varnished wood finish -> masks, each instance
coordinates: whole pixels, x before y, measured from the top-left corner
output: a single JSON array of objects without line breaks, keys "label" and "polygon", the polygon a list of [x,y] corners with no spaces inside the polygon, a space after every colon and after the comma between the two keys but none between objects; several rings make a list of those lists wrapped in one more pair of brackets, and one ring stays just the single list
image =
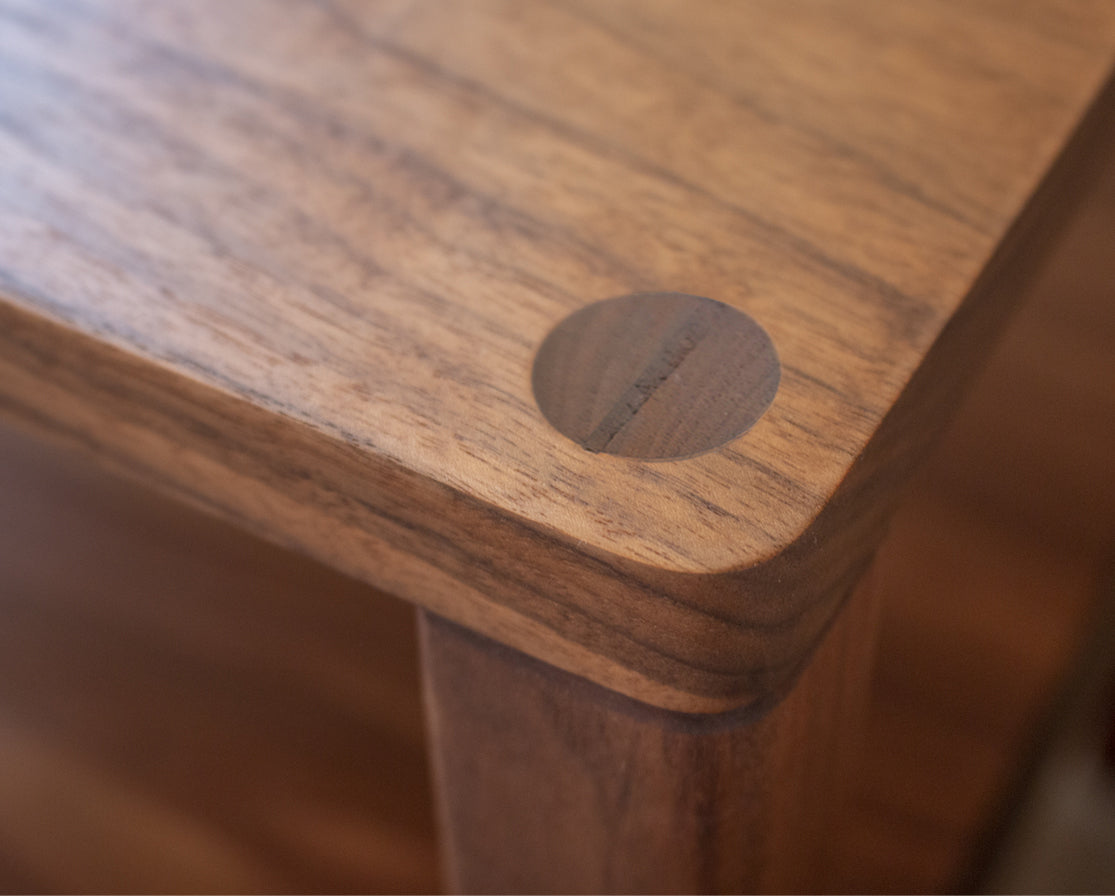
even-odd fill
[{"label": "varnished wood finish", "polygon": [[863,634],[874,630],[878,593],[869,580],[860,588],[789,697],[774,706],[715,716],[672,713],[640,704],[548,666],[428,614],[419,615],[426,704],[449,891],[496,893],[808,892],[826,888],[835,857],[830,849],[858,747],[874,642]]},{"label": "varnished wood finish", "polygon": [[781,371],[775,347],[759,324],[730,306],[701,297],[662,293],[620,297],[591,305],[566,318],[546,337],[533,363],[532,388],[542,413],[561,432],[589,451],[646,459],[680,459],[707,451],[739,437],[761,417],[775,397]]},{"label": "varnished wood finish", "polygon": [[[1044,226],[1046,207],[1033,203],[998,256],[995,252],[1099,89],[1115,48],[1115,7],[1033,0],[1024,12],[990,3],[689,4],[343,3],[181,3],[5,0],[0,21],[0,405],[5,413],[110,458],[126,469],[462,624],[626,694],[675,710],[720,710],[770,698],[794,677],[866,563],[898,484],[956,399],[956,389],[1010,301],[1029,226]],[[694,458],[656,465],[590,452],[554,435],[529,394],[532,357],[547,333],[571,312],[601,298],[651,290],[711,296],[762,321],[784,367],[776,401],[746,436]]]},{"label": "varnished wood finish", "polygon": [[[417,683],[408,679],[410,633],[405,615],[378,599],[374,623],[352,648],[368,596],[349,582],[314,571],[312,562],[269,551],[224,527],[69,462],[19,437],[0,435],[0,539],[5,647],[0,694],[4,741],[0,748],[0,888],[9,891],[246,890],[434,890],[430,822],[418,823],[423,763],[418,750]],[[1115,531],[1115,472],[1108,447],[1115,442],[1115,314],[1109,238],[1115,223],[1115,170],[1111,170],[1019,297],[1022,309],[958,417],[894,519],[876,567],[884,611],[867,734],[847,810],[829,837],[837,862],[826,889],[854,892],[971,892],[969,868],[987,860],[984,831],[998,823],[1032,736],[1086,628],[1089,603]],[[294,807],[276,831],[272,808],[281,792]],[[348,606],[347,613],[323,612],[322,595]],[[278,669],[304,669],[300,689]],[[112,805],[111,825],[89,806]],[[315,695],[345,711],[325,711]]]}]

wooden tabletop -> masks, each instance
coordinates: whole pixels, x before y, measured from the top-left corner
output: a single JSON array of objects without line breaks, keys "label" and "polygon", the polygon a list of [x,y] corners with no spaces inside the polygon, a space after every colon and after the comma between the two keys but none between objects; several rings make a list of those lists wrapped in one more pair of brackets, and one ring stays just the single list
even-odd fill
[{"label": "wooden tabletop", "polygon": [[[440,614],[620,691],[666,707],[710,712],[770,698],[794,675],[864,566],[902,474],[933,436],[1009,301],[1027,255],[1103,132],[1104,83],[1115,54],[1115,4],[1099,0],[742,3],[614,2],[184,2],[4,0],[0,5],[0,411]],[[561,434],[541,407],[535,357],[549,334],[575,312],[609,298],[663,294],[702,297],[747,315],[772,346],[778,372],[752,423],[667,459],[627,456]],[[718,317],[695,335],[666,321],[617,389],[633,415],[651,414],[660,381],[686,384],[670,425],[689,434],[750,388],[747,371],[716,376],[734,350],[686,366],[689,347],[724,327]],[[613,368],[577,356],[550,388],[575,403]],[[649,328],[638,301],[622,307],[635,340]],[[599,344],[624,355],[624,317]],[[610,408],[584,411],[592,430]]]}]

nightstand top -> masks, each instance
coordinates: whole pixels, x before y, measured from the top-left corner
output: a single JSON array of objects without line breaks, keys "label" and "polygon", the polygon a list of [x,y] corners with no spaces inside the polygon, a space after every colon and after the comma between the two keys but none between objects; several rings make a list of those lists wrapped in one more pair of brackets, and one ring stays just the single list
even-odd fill
[{"label": "nightstand top", "polygon": [[[642,2],[267,2],[95,0],[54,4],[15,0],[0,6],[0,306],[26,378],[0,389],[17,416],[48,418],[127,467],[491,635],[534,625],[595,649],[576,615],[594,606],[589,584],[550,616],[500,599],[504,571],[464,572],[494,553],[534,542],[552,577],[584,558],[601,582],[645,572],[650,589],[680,601],[686,586],[662,585],[655,576],[718,577],[764,564],[802,542],[982,274],[1103,86],[1115,50],[1115,4],[1107,2]],[[535,402],[531,367],[547,335],[572,313],[601,300],[646,292],[703,296],[747,314],[769,337],[781,369],[772,401],[744,433],[693,456],[654,461],[587,449],[554,429]],[[684,358],[617,392],[650,403],[660,380],[687,373]],[[720,325],[671,337],[675,359]],[[307,531],[330,518],[347,534],[316,543]],[[275,470],[263,470],[253,440],[273,446]],[[464,582],[482,596],[449,596],[448,581]],[[712,378],[714,398],[732,391],[734,380]],[[643,676],[670,679],[619,657]],[[445,522],[422,529],[419,513]]]}]

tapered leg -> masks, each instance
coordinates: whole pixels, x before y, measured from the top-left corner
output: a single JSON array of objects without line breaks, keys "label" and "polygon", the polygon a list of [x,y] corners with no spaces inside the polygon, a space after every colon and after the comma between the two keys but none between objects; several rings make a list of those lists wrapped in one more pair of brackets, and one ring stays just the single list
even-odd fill
[{"label": "tapered leg", "polygon": [[421,621],[426,704],[450,890],[469,892],[714,892],[824,889],[828,829],[838,822],[839,804],[860,725],[874,635],[874,590],[865,582],[843,612],[791,693],[772,709],[709,717],[672,713],[636,703],[425,613]]}]

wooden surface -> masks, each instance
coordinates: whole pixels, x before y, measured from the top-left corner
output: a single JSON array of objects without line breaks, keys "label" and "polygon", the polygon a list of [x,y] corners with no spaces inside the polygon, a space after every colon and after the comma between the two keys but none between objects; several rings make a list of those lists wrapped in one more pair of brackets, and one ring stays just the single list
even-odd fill
[{"label": "wooden surface", "polygon": [[209,517],[191,512],[0,427],[0,892],[216,892],[435,892],[438,876],[412,608],[311,562],[259,541]]},{"label": "wooden surface", "polygon": [[[0,683],[0,889],[8,891],[432,891],[436,886],[411,621],[369,590],[90,469],[6,430],[0,440],[0,587],[4,617]],[[1100,570],[1115,552],[1115,472],[1110,447],[1115,441],[1115,306],[1110,245],[1115,223],[1115,172],[1111,169],[1018,298],[1023,308],[897,515],[879,556],[883,613],[869,723],[850,810],[831,838],[839,862],[830,888],[856,892],[968,892],[1002,810],[1013,804],[1013,782],[1088,622]]]},{"label": "wooden surface", "polygon": [[862,730],[874,641],[863,634],[875,629],[879,594],[870,579],[854,596],[790,694],[775,707],[705,717],[651,708],[541,663],[429,614],[419,616],[424,688],[448,893],[687,893],[810,892],[826,890],[840,859],[832,853],[832,830],[842,823]]},{"label": "wooden surface", "polygon": [[[897,484],[953,401],[956,387],[1013,296],[1014,262],[1029,255],[1026,231],[1048,217],[1036,206],[994,265],[990,259],[1101,86],[1115,47],[1115,6],[1085,2],[974,3],[678,4],[350,3],[179,3],[5,0],[0,17],[0,404],[5,414],[112,459],[122,468],[467,626],[615,689],[667,707],[714,711],[771,695],[793,677],[866,562]],[[664,289],[706,296],[747,312],[769,332],[783,367],[776,401],[746,436],[693,459],[654,464],[590,453],[556,435],[532,401],[529,371],[542,338],[573,310],[611,296]],[[907,400],[882,421],[919,368]]]}]

